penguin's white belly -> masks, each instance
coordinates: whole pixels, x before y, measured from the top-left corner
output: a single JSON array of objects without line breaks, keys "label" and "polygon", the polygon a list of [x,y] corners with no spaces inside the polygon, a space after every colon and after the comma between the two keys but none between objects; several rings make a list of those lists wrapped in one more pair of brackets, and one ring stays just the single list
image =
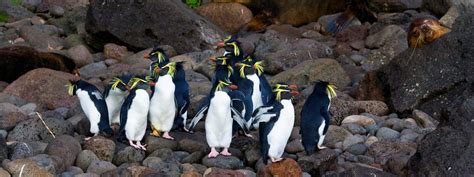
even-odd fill
[{"label": "penguin's white belly", "polygon": [[217,91],[212,99],[211,98],[210,104],[205,122],[206,137],[209,147],[229,147],[232,139],[232,126],[233,120],[231,117],[231,113],[230,106],[231,100],[227,93],[221,91]]},{"label": "penguin's white belly", "polygon": [[105,100],[108,108],[109,122],[109,124],[116,123],[120,123],[120,110],[126,96],[126,92],[119,89],[112,89],[114,90],[110,90],[109,94],[106,98]]},{"label": "penguin's white belly", "polygon": [[174,94],[175,90],[175,86],[170,75],[166,75],[159,78],[155,88],[153,97],[151,98],[150,107],[150,121],[153,127],[160,131],[170,131],[172,127],[177,110],[175,100]]},{"label": "penguin's white belly", "polygon": [[294,108],[290,100],[282,100],[281,103],[283,104],[283,108],[280,112],[280,116],[277,122],[276,121],[273,127],[267,136],[268,142],[269,146],[270,145],[268,153],[269,156],[277,158],[281,157],[283,153],[288,140],[291,134],[294,123],[295,114],[294,112]]},{"label": "penguin's white belly", "polygon": [[263,103],[260,88],[260,80],[257,74],[247,76],[248,80],[249,78],[253,83],[253,91],[252,95],[253,111],[257,108],[263,105]]},{"label": "penguin's white belly", "polygon": [[128,140],[139,141],[141,141],[145,133],[147,125],[147,119],[149,104],[149,97],[148,93],[144,90],[142,89],[138,89],[130,107],[127,113],[127,121],[124,128],[125,128],[125,133]]},{"label": "penguin's white belly", "polygon": [[98,124],[100,121],[101,115],[99,111],[92,100],[91,99],[87,91],[81,90],[83,89],[79,89],[75,92],[78,97],[82,108],[87,118],[89,119],[90,123],[90,132],[94,134],[95,134],[99,133],[99,129]]}]

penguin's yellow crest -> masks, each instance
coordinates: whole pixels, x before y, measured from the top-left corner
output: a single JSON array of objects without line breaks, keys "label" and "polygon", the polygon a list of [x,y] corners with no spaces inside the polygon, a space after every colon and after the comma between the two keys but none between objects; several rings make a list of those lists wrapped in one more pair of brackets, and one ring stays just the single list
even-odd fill
[{"label": "penguin's yellow crest", "polygon": [[255,70],[256,70],[258,75],[261,76],[259,75],[263,74],[264,71],[263,66],[263,62],[261,61],[259,61],[255,63],[254,66]]},{"label": "penguin's yellow crest", "polygon": [[176,62],[171,62],[167,64],[162,68],[169,68],[167,74],[168,74],[172,77],[174,77],[174,76],[176,72]]},{"label": "penguin's yellow crest", "polygon": [[336,86],[332,85],[333,84],[328,84],[326,90],[326,91],[328,95],[331,99],[337,97],[337,93],[336,95],[335,89],[337,89]]},{"label": "penguin's yellow crest", "polygon": [[240,54],[240,52],[239,47],[238,47],[236,42],[231,42],[230,45],[232,45],[234,48],[234,52],[235,56],[239,56]]},{"label": "penguin's yellow crest", "polygon": [[155,56],[156,55],[158,59],[158,63],[160,63],[164,61],[165,61],[165,57],[164,57],[163,53],[162,53],[159,51],[153,53],[150,55]]},{"label": "penguin's yellow crest", "polygon": [[111,87],[113,91],[114,89],[115,91],[115,89],[118,85],[119,84],[127,85],[122,81],[122,80],[117,77],[115,77],[109,82],[113,85]]},{"label": "penguin's yellow crest", "polygon": [[280,86],[285,86],[285,85],[278,84],[276,85],[280,85],[272,91],[275,92],[276,98],[277,101],[281,101],[281,93],[284,92],[290,92],[290,90],[278,88]]},{"label": "penguin's yellow crest", "polygon": [[68,95],[73,96],[74,92],[73,94],[75,87],[76,87],[78,86],[71,84],[73,83],[67,83],[69,84],[65,85],[67,89]]},{"label": "penguin's yellow crest", "polygon": [[239,72],[241,77],[243,78],[247,77],[245,75],[245,69],[246,67],[250,67],[252,66],[243,63],[239,63],[240,67]]},{"label": "penguin's yellow crest", "polygon": [[131,85],[130,89],[134,89],[139,83],[140,82],[147,83],[147,81],[140,78],[135,77],[130,80]]},{"label": "penguin's yellow crest", "polygon": [[219,82],[216,87],[216,91],[220,91],[226,86],[230,85],[230,82],[226,81],[219,80],[218,82]]}]

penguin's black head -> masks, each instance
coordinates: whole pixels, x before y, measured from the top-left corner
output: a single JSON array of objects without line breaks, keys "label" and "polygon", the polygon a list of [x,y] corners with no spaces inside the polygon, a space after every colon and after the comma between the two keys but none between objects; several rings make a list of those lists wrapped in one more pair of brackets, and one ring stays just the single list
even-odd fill
[{"label": "penguin's black head", "polygon": [[244,78],[247,76],[245,75],[250,75],[255,73],[255,70],[251,64],[251,63],[243,61],[244,62],[239,62],[235,64],[235,67],[239,69],[240,77]]},{"label": "penguin's black head", "polygon": [[147,59],[151,60],[154,63],[159,63],[157,64],[165,63],[165,64],[169,62],[169,57],[168,57],[163,49],[159,47],[154,47],[151,52],[144,55],[144,58]]},{"label": "penguin's black head", "polygon": [[158,65],[160,64],[154,64],[156,65],[152,66],[153,70],[153,76],[163,76],[167,74],[168,74],[172,77],[174,77],[174,75],[176,72],[176,62],[170,62],[163,66]]},{"label": "penguin's black head", "polygon": [[313,93],[319,95],[326,95],[331,99],[336,97],[337,95],[335,91],[336,87],[330,83],[326,81],[318,81],[315,85]]},{"label": "penguin's black head", "polygon": [[130,89],[133,90],[140,89],[144,89],[144,90],[148,89],[149,85],[148,87],[148,82],[145,77],[133,77],[132,79],[131,77],[129,84],[130,82]]},{"label": "penguin's black head", "polygon": [[246,75],[257,73],[259,75],[263,74],[263,62],[261,61],[257,61],[253,56],[249,55],[241,62],[236,63],[236,67],[240,69],[240,73],[241,77],[245,77],[243,76]]},{"label": "penguin's black head", "polygon": [[238,89],[238,86],[231,83],[233,82],[229,81],[226,77],[226,79],[221,79],[217,80],[216,91],[219,91],[230,92],[230,91]]},{"label": "penguin's black head", "polygon": [[80,80],[70,80],[68,84],[66,85],[64,86],[66,86],[68,95],[73,96],[77,95],[76,94],[76,92],[78,88],[78,82],[79,84]]},{"label": "penguin's black head", "polygon": [[277,101],[286,100],[290,100],[299,95],[299,93],[296,85],[289,85],[285,83],[279,83],[275,85],[273,90],[275,97],[275,98]]},{"label": "penguin's black head", "polygon": [[117,89],[115,88],[122,90],[120,91],[125,91],[130,90],[129,83],[132,77],[132,75],[128,74],[124,74],[118,77],[113,78],[110,82],[111,86],[111,89]]},{"label": "penguin's black head", "polygon": [[242,55],[241,50],[242,52],[240,45],[241,44],[240,41],[238,41],[236,37],[232,35],[228,36],[227,37],[224,41],[218,43],[217,46],[220,47],[224,47],[224,48],[226,52],[224,55],[228,55],[238,56]]}]

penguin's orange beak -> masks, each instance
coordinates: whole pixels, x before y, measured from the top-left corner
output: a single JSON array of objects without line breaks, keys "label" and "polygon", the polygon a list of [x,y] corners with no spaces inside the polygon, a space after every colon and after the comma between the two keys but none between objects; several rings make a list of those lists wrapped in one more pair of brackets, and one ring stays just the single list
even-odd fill
[{"label": "penguin's orange beak", "polygon": [[289,85],[288,88],[292,90],[298,90],[298,89],[297,85],[293,84],[291,85]]},{"label": "penguin's orange beak", "polygon": [[241,65],[240,61],[239,63],[238,61],[236,64],[235,62],[235,67],[240,67]]},{"label": "penguin's orange beak", "polygon": [[157,67],[154,69],[154,73],[155,73],[159,74],[161,70],[159,67]]},{"label": "penguin's orange beak", "polygon": [[218,48],[223,47],[225,46],[225,42],[221,41],[219,42],[217,42],[216,45]]},{"label": "penguin's orange beak", "polygon": [[150,55],[147,53],[145,53],[143,57],[146,59],[150,59]]},{"label": "penguin's orange beak", "polygon": [[214,56],[212,56],[208,58],[210,61],[216,61],[216,57]]},{"label": "penguin's orange beak", "polygon": [[238,86],[233,84],[228,86],[231,90],[235,90],[238,89]]},{"label": "penguin's orange beak", "polygon": [[291,91],[292,96],[295,97],[300,95],[301,94],[297,91]]},{"label": "penguin's orange beak", "polygon": [[125,85],[125,89],[128,91],[130,91],[131,90],[129,86],[127,85]]}]

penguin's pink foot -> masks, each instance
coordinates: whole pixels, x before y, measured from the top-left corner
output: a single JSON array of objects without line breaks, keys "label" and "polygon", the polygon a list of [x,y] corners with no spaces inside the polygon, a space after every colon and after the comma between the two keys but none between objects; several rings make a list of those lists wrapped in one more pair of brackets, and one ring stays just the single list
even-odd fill
[{"label": "penguin's pink foot", "polygon": [[86,141],[88,141],[93,137],[87,137],[83,139]]},{"label": "penguin's pink foot", "polygon": [[190,131],[185,127],[183,127],[183,129],[184,131],[189,133]]},{"label": "penguin's pink foot", "polygon": [[270,158],[273,164],[274,163],[278,162],[284,159],[282,158],[278,158],[270,157]]},{"label": "penguin's pink foot", "polygon": [[228,148],[224,148],[224,150],[219,154],[226,156],[231,156],[232,155],[228,150]]},{"label": "penguin's pink foot", "polygon": [[218,153],[217,150],[215,148],[211,148],[211,152],[208,154],[208,158],[214,158],[218,156],[219,155],[219,151]]},{"label": "penguin's pink foot", "polygon": [[164,133],[162,137],[169,140],[174,140],[174,138],[168,134],[170,133],[168,132],[164,132]]},{"label": "penguin's pink foot", "polygon": [[327,147],[320,145],[318,145],[318,149],[322,150],[320,149],[326,149]]},{"label": "penguin's pink foot", "polygon": [[146,151],[146,146],[148,145],[144,144],[143,145],[139,142],[141,141],[137,141],[137,146],[141,149],[145,151]]},{"label": "penguin's pink foot", "polygon": [[140,146],[139,146],[135,144],[134,144],[132,140],[129,140],[129,144],[133,147],[137,149],[141,149]]},{"label": "penguin's pink foot", "polygon": [[255,138],[250,134],[246,134],[244,135],[250,138],[253,139]]}]

